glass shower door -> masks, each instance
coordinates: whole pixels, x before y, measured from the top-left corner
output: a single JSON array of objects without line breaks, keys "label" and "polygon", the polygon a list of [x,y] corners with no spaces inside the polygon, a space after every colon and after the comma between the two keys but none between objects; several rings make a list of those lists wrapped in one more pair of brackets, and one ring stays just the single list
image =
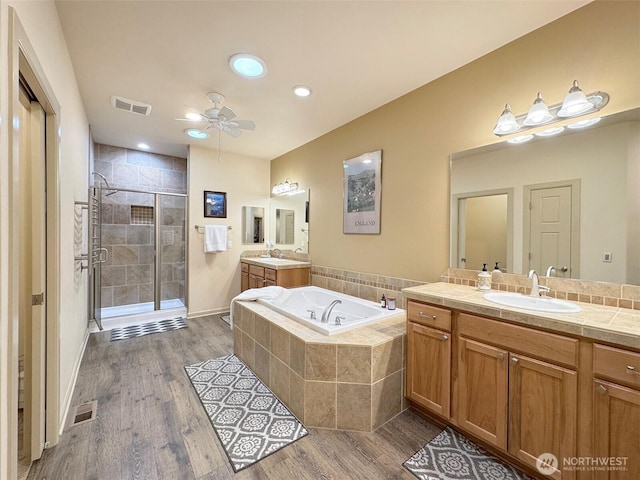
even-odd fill
[{"label": "glass shower door", "polygon": [[157,217],[158,227],[157,250],[159,257],[159,274],[156,279],[156,286],[159,290],[160,310],[183,307],[186,305],[186,219],[186,200],[185,196],[159,195],[158,204],[159,204]]}]

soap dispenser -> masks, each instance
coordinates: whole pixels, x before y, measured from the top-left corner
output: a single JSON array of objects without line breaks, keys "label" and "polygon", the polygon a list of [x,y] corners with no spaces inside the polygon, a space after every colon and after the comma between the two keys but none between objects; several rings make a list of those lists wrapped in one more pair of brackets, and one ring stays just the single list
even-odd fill
[{"label": "soap dispenser", "polygon": [[499,262],[495,262],[495,264],[493,272],[498,273],[502,273],[502,271],[501,271],[499,266]]},{"label": "soap dispenser", "polygon": [[483,269],[478,273],[477,288],[478,290],[482,291],[491,290],[491,274],[487,271],[486,264],[487,263],[483,263]]}]

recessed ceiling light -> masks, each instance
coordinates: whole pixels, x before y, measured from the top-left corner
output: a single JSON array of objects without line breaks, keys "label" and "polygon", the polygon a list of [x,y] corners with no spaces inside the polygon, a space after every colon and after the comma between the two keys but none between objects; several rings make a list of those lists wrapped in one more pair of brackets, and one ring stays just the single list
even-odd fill
[{"label": "recessed ceiling light", "polygon": [[194,129],[189,129],[185,130],[185,133],[189,136],[193,138],[199,139],[203,139],[208,138],[208,134],[202,130],[193,128]]},{"label": "recessed ceiling light", "polygon": [[311,95],[312,91],[310,87],[302,85],[298,85],[293,87],[293,91],[296,96],[302,97],[306,97],[310,95]]},{"label": "recessed ceiling light", "polygon": [[517,144],[524,143],[532,139],[534,136],[530,134],[526,134],[528,135],[523,135],[507,140],[508,143],[513,144]]},{"label": "recessed ceiling light", "polygon": [[185,118],[192,121],[198,121],[202,120],[202,116],[198,113],[192,112],[188,112],[185,114]]},{"label": "recessed ceiling light", "polygon": [[150,146],[148,144],[144,143],[138,143],[137,146],[141,149],[146,150],[150,149]]},{"label": "recessed ceiling light", "polygon": [[231,56],[229,60],[229,65],[234,72],[239,75],[246,78],[260,78],[265,76],[267,72],[266,63],[258,57],[250,54],[240,53]]}]

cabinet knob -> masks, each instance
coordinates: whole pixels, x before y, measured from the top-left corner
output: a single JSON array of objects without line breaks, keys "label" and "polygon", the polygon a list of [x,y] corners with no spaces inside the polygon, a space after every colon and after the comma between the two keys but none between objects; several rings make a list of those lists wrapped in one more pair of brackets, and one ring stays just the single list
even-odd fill
[{"label": "cabinet knob", "polygon": [[499,360],[503,360],[504,358],[504,353],[498,353],[497,355],[497,359]]},{"label": "cabinet knob", "polygon": [[607,388],[602,385],[598,385],[596,388],[596,391],[601,394],[607,392]]},{"label": "cabinet knob", "polygon": [[519,359],[516,357],[512,357],[511,360],[511,362],[515,364],[518,363]]},{"label": "cabinet knob", "polygon": [[436,318],[436,316],[434,315],[428,315],[421,311],[418,314],[419,317],[424,318],[435,320]]},{"label": "cabinet knob", "polygon": [[449,337],[446,335],[442,335],[442,339],[443,341],[447,341]]}]

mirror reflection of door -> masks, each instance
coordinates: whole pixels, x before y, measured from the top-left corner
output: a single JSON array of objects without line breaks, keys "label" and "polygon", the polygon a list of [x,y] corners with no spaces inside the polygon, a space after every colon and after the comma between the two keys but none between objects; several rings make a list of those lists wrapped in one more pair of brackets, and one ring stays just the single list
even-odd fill
[{"label": "mirror reflection of door", "polygon": [[257,207],[243,206],[242,209],[243,220],[242,225],[242,244],[258,244],[264,242],[264,207]]},{"label": "mirror reflection of door", "polygon": [[525,191],[525,197],[529,199],[528,207],[529,213],[528,223],[529,227],[528,270],[534,269],[541,275],[548,274],[553,277],[568,278],[573,277],[572,261],[578,249],[578,231],[575,225],[574,205],[577,200],[574,184],[544,187],[530,186]]},{"label": "mirror reflection of door", "polygon": [[507,194],[472,197],[461,199],[459,213],[459,222],[463,228],[460,238],[464,241],[459,253],[461,268],[477,270],[482,270],[483,264],[487,264],[487,269],[491,271],[496,262],[505,269],[507,265]]},{"label": "mirror reflection of door", "polygon": [[283,209],[276,209],[276,244],[288,244],[290,245],[294,243],[295,210]]}]

